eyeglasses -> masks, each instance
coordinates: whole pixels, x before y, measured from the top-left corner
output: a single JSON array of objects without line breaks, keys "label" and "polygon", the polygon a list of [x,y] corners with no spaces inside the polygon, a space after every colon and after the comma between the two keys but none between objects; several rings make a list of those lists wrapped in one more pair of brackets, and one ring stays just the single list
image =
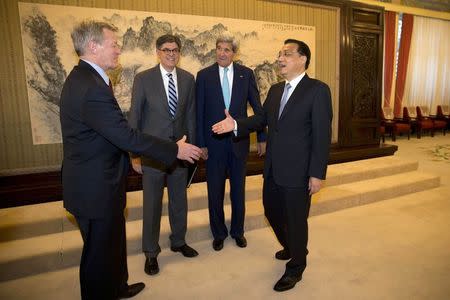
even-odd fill
[{"label": "eyeglasses", "polygon": [[292,56],[293,56],[294,53],[299,53],[300,55],[304,55],[302,54],[301,53],[297,51],[293,52],[285,51],[280,51],[278,54],[277,58],[279,58],[283,57],[288,58]]},{"label": "eyeglasses", "polygon": [[180,53],[180,49],[178,48],[171,49],[165,48],[161,49],[158,49],[158,50],[163,52],[167,55],[174,53],[172,54],[178,54]]}]

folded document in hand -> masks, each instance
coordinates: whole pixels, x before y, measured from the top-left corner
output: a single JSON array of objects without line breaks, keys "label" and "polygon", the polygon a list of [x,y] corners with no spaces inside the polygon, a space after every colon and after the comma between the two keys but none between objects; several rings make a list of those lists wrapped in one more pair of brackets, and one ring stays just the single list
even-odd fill
[{"label": "folded document in hand", "polygon": [[188,169],[187,184],[186,186],[187,188],[190,187],[191,184],[197,169],[197,167],[198,165],[196,161],[194,164],[188,164]]}]

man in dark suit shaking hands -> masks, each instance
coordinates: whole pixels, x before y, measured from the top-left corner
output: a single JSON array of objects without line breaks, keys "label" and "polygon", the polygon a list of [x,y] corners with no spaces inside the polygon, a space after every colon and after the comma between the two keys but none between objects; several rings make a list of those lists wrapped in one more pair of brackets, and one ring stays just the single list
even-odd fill
[{"label": "man in dark suit shaking hands", "polygon": [[311,57],[310,49],[304,42],[292,39],[287,39],[278,55],[278,64],[281,75],[287,80],[271,86],[264,104],[264,113],[245,119],[234,120],[228,113],[226,119],[213,126],[213,132],[220,134],[234,130],[238,137],[267,124],[268,130],[267,149],[264,168],[263,202],[266,216],[278,239],[283,248],[275,254],[276,259],[289,260],[286,266],[286,271],[273,288],[277,291],[283,291],[293,288],[297,282],[301,280],[306,264],[308,233],[308,218],[312,195],[320,190],[322,181],[326,175],[331,135],[332,106],[329,87],[321,81],[310,78],[306,73]]},{"label": "man in dark suit shaking hands", "polygon": [[[238,118],[247,117],[247,105],[250,104],[255,114],[262,114],[262,108],[253,70],[232,61],[237,51],[238,45],[233,36],[223,35],[216,40],[216,63],[198,72],[196,82],[197,116],[197,145],[203,149],[203,157],[206,161],[206,168],[210,227],[214,239],[212,245],[215,251],[220,251],[223,247],[223,241],[229,235],[225,224],[223,204],[226,178],[228,174],[230,185],[230,195],[232,210],[230,234],[240,248],[246,247],[247,242],[244,236],[245,202],[245,188],[246,162],[249,150],[249,135],[241,135],[238,139],[231,134],[219,135],[211,133],[211,126],[225,117],[224,109],[228,110],[233,117]],[[258,136],[258,151],[261,156],[265,150],[265,137],[262,131]]]},{"label": "man in dark suit shaking hands", "polygon": [[84,243],[80,266],[81,299],[112,299],[133,297],[145,287],[144,283],[128,284],[125,223],[123,212],[126,204],[126,178],[129,167],[129,151],[150,157],[167,165],[172,165],[178,159],[192,161],[198,159],[201,153],[200,149],[195,146],[185,143],[185,136],[176,143],[140,133],[130,128],[119,107],[112,90],[111,83],[106,72],[117,67],[120,48],[117,43],[116,27],[105,22],[87,21],[76,25],[71,35],[75,50],[80,58],[79,64],[69,74],[64,84],[61,96],[60,115],[63,143],[62,183],[64,207],[76,217]]}]

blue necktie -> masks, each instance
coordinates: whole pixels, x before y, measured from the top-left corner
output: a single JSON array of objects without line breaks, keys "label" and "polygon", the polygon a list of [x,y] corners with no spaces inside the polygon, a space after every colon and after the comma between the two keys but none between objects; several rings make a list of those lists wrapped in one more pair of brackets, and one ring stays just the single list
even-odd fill
[{"label": "blue necktie", "polygon": [[288,82],[285,86],[283,94],[281,99],[279,111],[279,117],[278,117],[279,119],[281,115],[286,104],[288,100],[289,88],[290,90],[291,86]]},{"label": "blue necktie", "polygon": [[224,101],[225,106],[227,110],[229,110],[230,102],[230,94],[229,83],[227,74],[228,70],[227,66],[225,69],[224,67],[224,71],[222,83],[222,90]]},{"label": "blue necktie", "polygon": [[171,73],[166,74],[169,78],[168,90],[169,102],[169,111],[172,118],[175,116],[177,104],[177,95],[174,81]]}]

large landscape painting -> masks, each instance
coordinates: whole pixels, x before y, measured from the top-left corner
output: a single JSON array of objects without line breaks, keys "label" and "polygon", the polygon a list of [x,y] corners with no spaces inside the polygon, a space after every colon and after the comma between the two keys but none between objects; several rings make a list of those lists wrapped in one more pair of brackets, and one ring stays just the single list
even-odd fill
[{"label": "large landscape painting", "polygon": [[[271,84],[280,80],[275,63],[278,52],[286,38],[294,38],[303,40],[310,46],[313,58],[315,53],[315,28],[310,26],[264,22],[260,21],[187,15],[104,9],[25,3],[19,3],[24,60],[27,82],[28,96],[34,144],[61,143],[61,134],[59,120],[59,98],[63,83],[67,75],[78,62],[78,58],[73,49],[70,33],[74,25],[83,19],[96,19],[110,22],[119,28],[118,34],[122,45],[121,66],[109,74],[114,86],[115,95],[125,115],[129,110],[132,84],[135,74],[156,64],[155,40],[162,34],[171,33],[179,36],[182,41],[182,55],[179,66],[196,75],[199,70],[215,62],[215,40],[221,33],[228,32],[234,35],[240,43],[237,60],[254,70],[263,102]],[[307,73],[312,77],[315,75],[315,65],[313,59]]]}]

